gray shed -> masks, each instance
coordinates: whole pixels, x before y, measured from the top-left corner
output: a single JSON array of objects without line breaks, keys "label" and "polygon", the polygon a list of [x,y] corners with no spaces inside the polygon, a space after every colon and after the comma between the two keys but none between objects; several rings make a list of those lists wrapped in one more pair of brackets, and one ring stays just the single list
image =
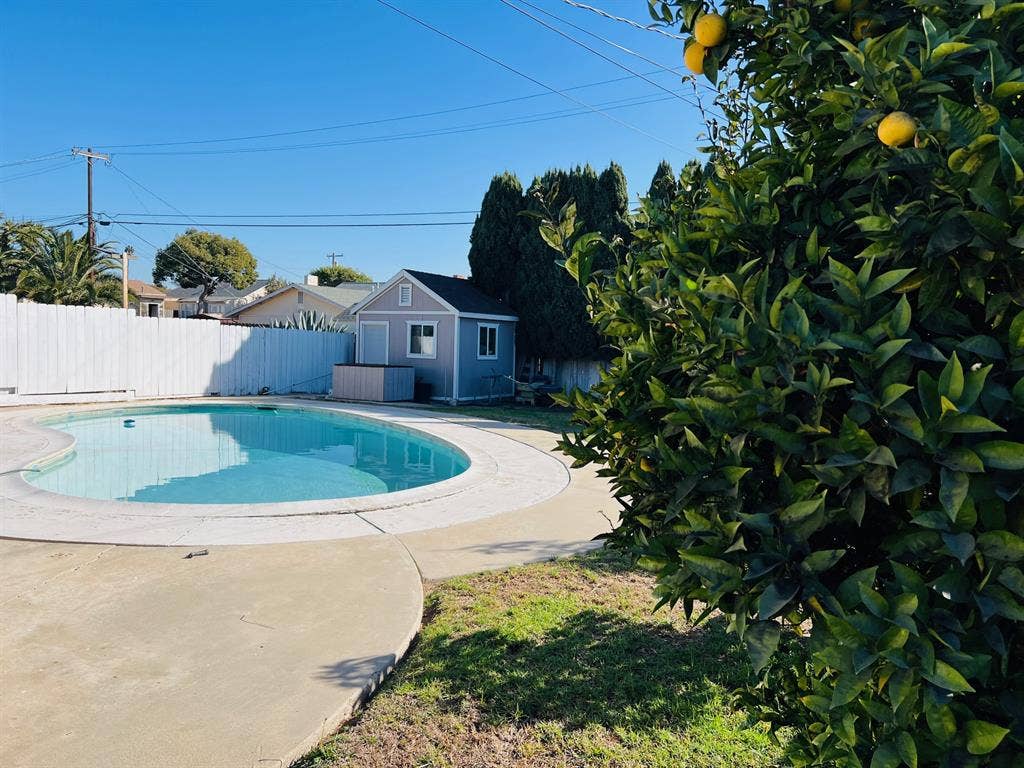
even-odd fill
[{"label": "gray shed", "polygon": [[414,366],[417,380],[430,385],[432,399],[461,402],[513,396],[514,392],[515,328],[517,317],[506,305],[482,293],[465,279],[403,269],[375,292],[353,306],[350,310],[356,321],[356,362],[364,364]]}]

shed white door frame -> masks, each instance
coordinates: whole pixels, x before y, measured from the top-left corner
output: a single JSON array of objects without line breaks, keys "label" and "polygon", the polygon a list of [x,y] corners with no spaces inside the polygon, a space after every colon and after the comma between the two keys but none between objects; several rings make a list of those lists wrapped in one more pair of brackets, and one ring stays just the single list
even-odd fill
[{"label": "shed white door frame", "polygon": [[[358,349],[358,362],[363,363],[388,365],[389,361],[390,331],[390,323],[386,321],[371,321],[359,320]],[[383,329],[383,347],[380,346],[381,335],[380,330]]]}]

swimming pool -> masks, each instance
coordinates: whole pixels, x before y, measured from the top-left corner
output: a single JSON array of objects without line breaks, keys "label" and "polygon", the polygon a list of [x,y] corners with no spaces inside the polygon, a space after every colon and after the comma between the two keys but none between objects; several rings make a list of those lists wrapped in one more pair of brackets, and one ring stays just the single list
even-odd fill
[{"label": "swimming pool", "polygon": [[468,469],[469,459],[462,451],[426,434],[343,413],[270,406],[236,405],[188,405],[108,410],[64,415],[42,421],[45,426],[66,432],[75,439],[74,451],[57,461],[22,475],[29,484],[59,494],[104,500],[188,504],[237,504],[298,501],[364,496],[411,489],[454,477]]}]

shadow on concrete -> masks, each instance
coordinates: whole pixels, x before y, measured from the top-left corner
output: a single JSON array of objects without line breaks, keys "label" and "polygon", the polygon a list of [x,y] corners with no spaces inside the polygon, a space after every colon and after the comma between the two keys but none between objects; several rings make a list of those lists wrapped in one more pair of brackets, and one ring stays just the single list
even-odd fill
[{"label": "shadow on concrete", "polygon": [[322,667],[316,677],[321,680],[336,683],[339,687],[354,688],[362,688],[376,685],[390,669],[394,667],[398,657],[394,654],[384,654],[343,660],[334,664]]},{"label": "shadow on concrete", "polygon": [[569,549],[576,551],[589,548],[598,548],[602,546],[602,540],[586,539],[579,539],[574,541],[556,540],[524,540],[490,543],[460,547],[459,551],[493,555],[503,554],[507,555],[522,554],[530,554],[535,556],[532,560],[541,560],[565,555]]}]

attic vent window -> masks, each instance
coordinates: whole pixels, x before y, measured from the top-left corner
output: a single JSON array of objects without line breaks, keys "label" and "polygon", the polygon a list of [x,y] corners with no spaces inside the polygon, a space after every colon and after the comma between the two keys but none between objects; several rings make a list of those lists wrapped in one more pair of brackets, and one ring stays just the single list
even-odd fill
[{"label": "attic vent window", "polygon": [[412,285],[407,283],[399,284],[399,300],[398,302],[399,306],[412,306]]}]

